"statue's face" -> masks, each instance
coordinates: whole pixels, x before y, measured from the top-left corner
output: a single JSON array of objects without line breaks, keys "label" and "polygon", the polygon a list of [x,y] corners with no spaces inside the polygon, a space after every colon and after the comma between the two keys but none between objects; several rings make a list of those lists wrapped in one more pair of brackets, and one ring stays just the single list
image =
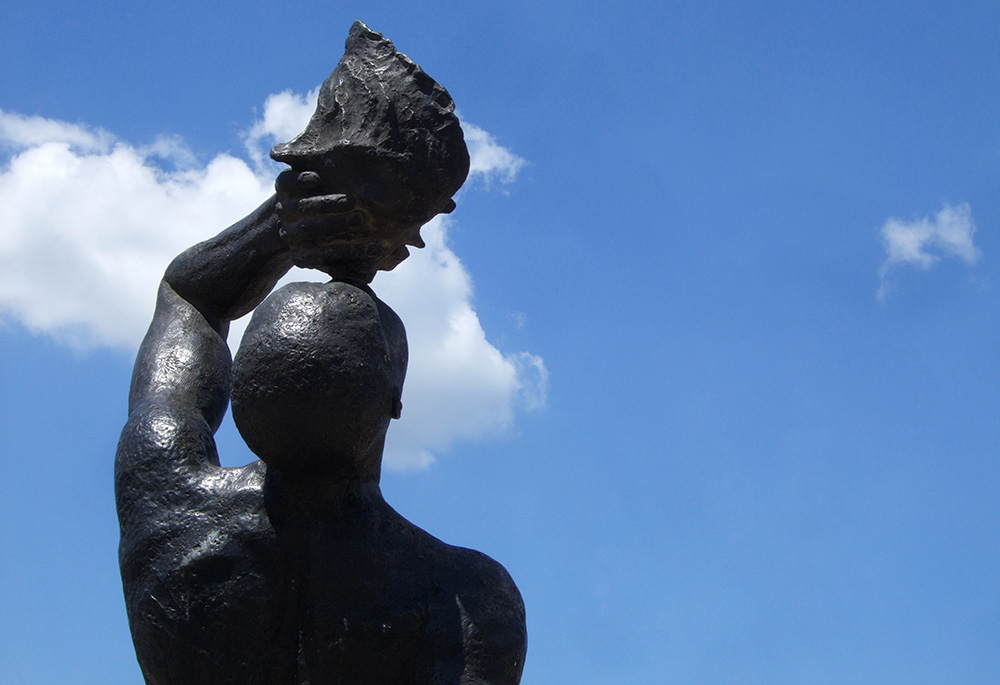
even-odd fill
[{"label": "statue's face", "polygon": [[234,360],[232,398],[233,419],[248,445],[268,465],[290,474],[312,477],[337,476],[350,479],[378,473],[382,441],[390,419],[396,413],[405,367],[405,334],[396,316],[363,289],[337,282],[328,284],[294,283],[274,293],[257,308]]}]

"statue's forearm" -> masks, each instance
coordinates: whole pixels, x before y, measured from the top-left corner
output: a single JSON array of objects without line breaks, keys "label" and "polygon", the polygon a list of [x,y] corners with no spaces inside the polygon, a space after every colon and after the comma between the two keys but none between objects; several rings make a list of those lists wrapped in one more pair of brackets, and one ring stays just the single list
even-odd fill
[{"label": "statue's forearm", "polygon": [[266,297],[277,281],[292,265],[286,244],[279,234],[280,222],[273,212],[277,199],[273,195],[256,210],[215,237],[191,247],[172,261],[163,278],[178,295],[198,309],[212,325],[218,327],[249,312]]}]

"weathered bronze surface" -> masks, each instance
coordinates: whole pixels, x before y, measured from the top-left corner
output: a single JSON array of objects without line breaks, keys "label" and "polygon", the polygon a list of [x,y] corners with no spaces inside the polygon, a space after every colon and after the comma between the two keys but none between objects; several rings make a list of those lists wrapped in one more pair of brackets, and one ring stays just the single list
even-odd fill
[{"label": "weathered bronze surface", "polygon": [[[390,420],[398,417],[408,352],[402,321],[368,286],[377,270],[392,268],[407,256],[407,245],[421,246],[419,227],[437,213],[452,211],[452,196],[468,174],[469,158],[449,94],[383,37],[357,22],[351,30],[345,55],[322,88],[315,116],[301,136],[272,150],[272,157],[291,166],[276,181],[277,194],[240,222],[180,255],[169,266],[161,284],[153,321],[138,354],[129,397],[129,417],[116,452],[115,485],[121,531],[120,560],[129,620],[138,659],[147,683],[162,685],[274,684],[519,683],[526,647],[524,608],[516,586],[501,565],[479,552],[447,545],[405,520],[386,503],[378,487],[384,439]],[[213,436],[231,399],[236,426],[260,460],[242,468],[220,468]],[[325,284],[295,283],[271,293],[276,281],[294,264],[323,270],[333,279]],[[255,311],[234,361],[225,340],[230,321]]]}]

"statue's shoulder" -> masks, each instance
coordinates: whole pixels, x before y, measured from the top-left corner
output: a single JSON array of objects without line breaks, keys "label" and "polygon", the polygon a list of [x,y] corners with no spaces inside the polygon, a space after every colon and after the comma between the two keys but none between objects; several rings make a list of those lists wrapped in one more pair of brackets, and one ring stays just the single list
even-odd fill
[{"label": "statue's shoulder", "polygon": [[449,545],[448,561],[454,582],[466,592],[493,592],[520,602],[521,596],[512,578],[504,566],[489,556],[477,550]]},{"label": "statue's shoulder", "polygon": [[451,547],[447,573],[450,587],[449,599],[454,602],[461,624],[465,668],[462,682],[480,682],[496,684],[519,683],[527,646],[527,634],[524,604],[520,593],[509,573],[499,562],[478,551],[459,547]]},{"label": "statue's shoulder", "polygon": [[452,547],[451,561],[453,565],[450,569],[452,583],[459,601],[467,605],[466,609],[479,615],[481,619],[524,624],[524,607],[521,595],[512,578],[504,566],[484,553],[475,550],[458,547]]},{"label": "statue's shoulder", "polygon": [[195,419],[187,409],[154,401],[146,401],[133,408],[121,433],[115,458],[115,486],[119,509],[129,510],[130,504],[155,504],[162,498],[191,488],[207,459],[217,458],[211,429],[201,421]]},{"label": "statue's shoulder", "polygon": [[135,558],[163,558],[197,546],[224,521],[229,520],[230,537],[246,537],[244,529],[252,521],[254,532],[266,523],[262,492],[266,467],[258,461],[241,468],[221,468],[211,428],[195,415],[185,417],[185,409],[150,401],[138,405],[130,415],[121,435],[116,455],[114,479],[117,510],[121,531],[122,562]]},{"label": "statue's shoulder", "polygon": [[510,574],[501,564],[482,552],[445,543],[393,512],[391,519],[395,522],[393,538],[401,543],[402,553],[410,562],[401,565],[410,570],[404,583],[421,598],[418,603],[423,605],[427,620],[423,627],[424,653],[436,660],[435,675],[429,682],[454,683],[488,683],[492,685],[515,685],[519,682],[526,652],[527,636],[524,605],[521,595]]}]

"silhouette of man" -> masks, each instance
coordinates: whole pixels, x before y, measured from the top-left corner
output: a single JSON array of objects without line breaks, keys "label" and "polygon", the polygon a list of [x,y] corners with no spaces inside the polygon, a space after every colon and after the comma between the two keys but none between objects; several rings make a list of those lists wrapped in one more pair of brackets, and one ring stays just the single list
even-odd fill
[{"label": "silhouette of man", "polygon": [[[406,258],[406,243],[419,245],[419,227],[433,215],[454,207],[449,198],[468,172],[467,152],[457,185],[451,179],[446,198],[429,199],[421,212],[404,212],[377,201],[391,184],[355,194],[357,165],[344,163],[355,148],[325,157],[292,141],[271,153],[293,167],[278,176],[276,196],[216,237],[186,250],[170,264],[160,285],[154,318],[138,353],[129,396],[129,415],[116,456],[115,485],[121,532],[120,563],[131,632],[146,683],[162,685],[519,683],[526,647],[524,607],[513,581],[498,563],[478,552],[445,544],[405,520],[384,501],[379,486],[383,445],[390,418],[398,418],[407,355],[402,321],[367,286],[375,272]],[[221,468],[213,439],[231,396],[236,426],[260,460],[240,468]],[[295,283],[267,295],[292,264],[321,268],[334,278],[329,284]],[[256,310],[234,361],[226,344],[229,322]],[[383,38],[356,24],[351,33],[364,49],[386,50]],[[451,102],[434,95],[451,117]]]}]

